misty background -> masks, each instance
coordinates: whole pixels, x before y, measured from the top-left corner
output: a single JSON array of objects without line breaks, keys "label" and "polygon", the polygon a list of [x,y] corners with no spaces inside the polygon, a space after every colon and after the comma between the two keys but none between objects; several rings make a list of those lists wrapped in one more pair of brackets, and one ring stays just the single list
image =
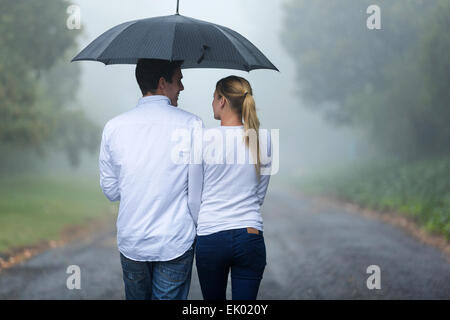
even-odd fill
[{"label": "misty background", "polygon": [[[223,77],[233,74],[248,78],[253,88],[262,127],[270,129],[275,128],[280,129],[280,175],[298,175],[321,166],[349,160],[355,158],[356,139],[351,130],[334,127],[321,119],[320,115],[311,110],[303,108],[301,99],[296,92],[297,82],[294,63],[281,42],[282,25],[284,14],[281,0],[271,1],[224,1],[188,0],[180,2],[180,14],[222,25],[237,31],[254,43],[279,69],[281,73],[265,70],[256,70],[249,73],[236,70],[204,69],[183,69],[185,90],[180,94],[179,107],[200,116],[208,128],[220,125],[213,117],[211,104],[216,82]],[[101,124],[110,118],[135,106],[140,94],[134,75],[134,66],[104,66],[99,63],[82,63],[82,78],[79,97],[80,105],[84,107],[87,114]],[[83,27],[87,35],[79,45],[83,47],[104,31],[122,22],[149,17],[175,14],[176,1],[147,1],[141,0],[128,2],[125,9],[121,1],[74,1],[82,10]]]},{"label": "misty background", "polygon": [[[213,117],[211,103],[216,82],[223,77],[233,74],[248,78],[253,88],[262,127],[270,129],[280,129],[280,170],[273,180],[277,180],[278,176],[300,177],[329,165],[334,166],[354,160],[362,147],[365,153],[368,148],[359,142],[358,135],[349,128],[339,128],[327,122],[312,108],[306,108],[297,90],[299,83],[297,78],[295,63],[288,53],[281,40],[282,28],[286,13],[281,0],[261,2],[257,1],[231,1],[181,0],[180,5],[180,14],[226,26],[242,34],[258,47],[277,67],[281,71],[256,70],[249,73],[236,70],[206,69],[183,69],[185,90],[181,93],[179,103],[180,107],[201,117],[208,128],[220,125]],[[82,110],[87,117],[100,128],[111,118],[134,107],[141,96],[134,74],[135,65],[111,65],[107,66],[97,62],[74,62],[80,70],[69,72],[61,79],[77,78],[79,72],[79,82],[73,84],[74,99],[67,102],[72,110]],[[170,15],[175,13],[176,1],[131,0],[125,3],[121,1],[84,1],[71,1],[80,7],[81,13],[81,30],[64,30],[68,33],[82,33],[76,40],[79,51],[102,33],[116,25],[126,21],[161,15]],[[71,167],[65,159],[64,154],[50,150],[45,158],[35,158],[33,154],[28,155],[33,159],[32,163],[26,162],[25,167],[41,171],[48,170],[54,174],[72,173],[96,175],[98,170],[97,158],[99,146],[89,154],[80,149],[78,153],[81,161],[77,167]],[[64,58],[67,64],[78,50],[73,50]]]},{"label": "misty background", "polygon": [[[450,2],[443,0],[422,1],[322,0],[227,1],[181,0],[180,14],[225,26],[240,33],[256,45],[280,71],[256,70],[249,72],[220,69],[183,69],[185,90],[180,94],[179,107],[200,116],[208,127],[218,126],[219,122],[213,119],[211,104],[216,81],[232,74],[247,78],[252,86],[262,128],[280,130],[280,170],[271,180],[270,188],[277,185],[313,193],[325,194],[376,209],[398,211],[411,216],[430,230],[450,235],[450,178],[450,111],[450,65],[449,46]],[[135,79],[135,65],[104,65],[98,62],[69,62],[79,51],[108,29],[127,21],[176,13],[176,1],[135,0],[126,2],[120,1],[85,0],[17,1],[0,0],[0,84],[0,172],[2,176],[21,175],[52,176],[65,185],[72,181],[68,176],[89,179],[98,193],[98,155],[102,128],[108,120],[135,107],[141,94]],[[79,10],[81,23],[79,30],[67,27],[73,11],[68,10],[73,4]]]},{"label": "misty background", "polygon": [[[201,117],[208,128],[220,125],[213,117],[211,104],[216,81],[231,74],[246,77],[252,85],[258,113],[263,128],[280,130],[280,171],[272,178],[271,186],[282,185],[298,190],[330,195],[376,209],[397,211],[410,215],[430,230],[450,235],[450,172],[450,109],[449,2],[445,0],[421,1],[324,0],[226,1],[186,0],[180,2],[180,14],[222,25],[237,31],[254,43],[281,71],[259,70],[247,72],[219,69],[183,69],[185,90],[180,95],[180,107]],[[96,62],[69,62],[79,51],[108,29],[126,21],[175,13],[176,1],[89,1],[85,0],[17,1],[0,0],[0,84],[0,172],[2,176],[29,175],[53,176],[69,186],[69,176],[90,179],[98,193],[98,154],[102,128],[109,119],[134,107],[141,96],[134,74],[135,65],[106,65]],[[81,25],[79,29],[68,28],[72,5],[79,9]],[[370,27],[376,19],[379,26],[375,29]]]}]

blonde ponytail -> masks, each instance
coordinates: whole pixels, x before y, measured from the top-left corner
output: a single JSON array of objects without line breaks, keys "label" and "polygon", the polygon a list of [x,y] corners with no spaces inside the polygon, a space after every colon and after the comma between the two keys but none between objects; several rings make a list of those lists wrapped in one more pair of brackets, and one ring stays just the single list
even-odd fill
[{"label": "blonde ponytail", "polygon": [[[247,146],[250,149],[253,156],[256,161],[255,168],[256,166],[256,171],[259,177],[261,163],[260,158],[259,135],[259,131],[260,123],[256,111],[256,107],[254,99],[252,95],[247,91],[244,98],[242,110],[242,114],[244,126],[244,129],[247,134],[245,136],[245,141]],[[250,146],[250,130],[254,130],[256,137],[256,146],[254,145]]]},{"label": "blonde ponytail", "polygon": [[[218,81],[216,85],[216,91],[220,96],[224,96],[228,101],[230,105],[237,113],[241,115],[244,125],[244,138],[246,145],[250,150],[256,163],[255,165],[258,178],[259,180],[261,163],[260,158],[259,135],[259,131],[260,123],[256,111],[255,101],[254,101],[252,89],[249,82],[244,78],[236,76],[229,76]],[[256,139],[251,139],[252,141],[256,140],[256,145],[250,145],[250,137],[253,131],[256,135]]]}]

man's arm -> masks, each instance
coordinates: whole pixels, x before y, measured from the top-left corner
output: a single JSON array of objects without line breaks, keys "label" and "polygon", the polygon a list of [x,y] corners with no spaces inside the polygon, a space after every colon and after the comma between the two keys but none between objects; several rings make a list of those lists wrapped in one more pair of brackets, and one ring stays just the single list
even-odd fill
[{"label": "man's arm", "polygon": [[106,136],[105,131],[103,131],[99,159],[100,185],[102,190],[106,197],[111,201],[120,201],[119,183],[118,178],[118,174],[112,160],[108,145]]}]

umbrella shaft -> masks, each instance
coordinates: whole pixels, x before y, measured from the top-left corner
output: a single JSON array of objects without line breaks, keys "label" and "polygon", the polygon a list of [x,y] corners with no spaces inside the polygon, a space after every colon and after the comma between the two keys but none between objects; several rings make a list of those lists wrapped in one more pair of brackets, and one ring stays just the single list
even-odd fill
[{"label": "umbrella shaft", "polygon": [[177,3],[176,14],[179,14],[179,0],[177,0]]}]

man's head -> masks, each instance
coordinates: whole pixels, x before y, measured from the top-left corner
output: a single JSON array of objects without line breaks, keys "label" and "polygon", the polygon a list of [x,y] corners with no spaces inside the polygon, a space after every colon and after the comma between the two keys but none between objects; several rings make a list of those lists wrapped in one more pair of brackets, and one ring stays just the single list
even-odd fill
[{"label": "man's head", "polygon": [[178,106],[178,96],[180,91],[185,90],[181,81],[182,75],[180,67],[182,63],[181,61],[175,61],[171,62],[166,60],[150,59],[140,59],[137,64],[136,69],[136,79],[142,92],[143,96],[150,95],[162,95],[166,96],[170,99],[173,106]]}]

